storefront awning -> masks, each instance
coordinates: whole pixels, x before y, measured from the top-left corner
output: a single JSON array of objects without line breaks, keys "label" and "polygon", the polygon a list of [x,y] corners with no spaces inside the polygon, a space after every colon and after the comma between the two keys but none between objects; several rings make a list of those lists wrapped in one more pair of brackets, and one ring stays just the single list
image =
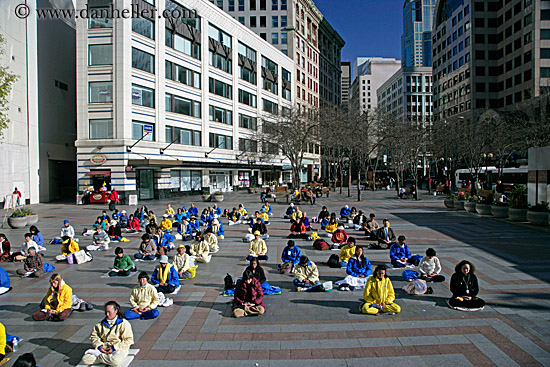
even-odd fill
[{"label": "storefront awning", "polygon": [[128,165],[137,168],[147,169],[162,168],[201,168],[224,169],[263,170],[267,170],[273,167],[280,168],[282,165],[266,165],[258,164],[236,163],[212,162],[189,161],[171,160],[149,159],[137,159],[133,160],[129,160]]},{"label": "storefront awning", "polygon": [[105,170],[94,170],[96,171],[92,171],[85,173],[85,176],[97,176],[95,175],[109,176],[111,175],[111,171]]}]

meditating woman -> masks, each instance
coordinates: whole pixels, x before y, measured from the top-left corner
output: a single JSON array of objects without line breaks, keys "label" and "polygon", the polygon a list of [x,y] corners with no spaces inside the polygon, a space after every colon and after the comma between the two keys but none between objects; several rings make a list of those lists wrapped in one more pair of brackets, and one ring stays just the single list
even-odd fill
[{"label": "meditating woman", "polygon": [[137,270],[133,262],[128,254],[124,254],[124,250],[120,247],[115,248],[115,256],[113,268],[109,273],[109,277],[120,276],[128,276],[132,272],[136,272]]},{"label": "meditating woman", "polygon": [[372,272],[372,267],[370,262],[364,255],[363,248],[359,246],[355,246],[355,255],[348,259],[346,271],[348,275],[341,281],[335,283],[340,286],[340,290],[344,291],[360,289],[364,288],[368,279]]},{"label": "meditating woman", "polygon": [[242,280],[238,281],[235,290],[232,316],[238,318],[240,317],[262,315],[265,311],[265,305],[263,302],[263,292],[259,281],[253,275],[250,271],[245,271]]},{"label": "meditating woman", "polygon": [[394,303],[395,297],[394,289],[390,280],[386,273],[386,265],[380,265],[375,268],[374,275],[368,278],[363,296],[365,303],[363,304],[361,309],[362,313],[375,315],[381,313],[392,314],[399,313],[401,310],[400,306]]},{"label": "meditating woman", "polygon": [[478,281],[475,272],[475,268],[473,264],[467,260],[463,260],[455,266],[455,273],[451,276],[450,288],[452,295],[448,302],[450,307],[460,310],[468,310],[470,311],[483,309],[485,304],[484,300],[477,297],[479,290]]},{"label": "meditating woman", "polygon": [[32,317],[35,321],[64,321],[69,317],[72,311],[72,288],[65,283],[60,274],[55,273],[50,276],[50,286],[47,292],[44,302],[44,309],[33,314]]},{"label": "meditating woman", "polygon": [[439,274],[442,269],[439,260],[436,255],[436,251],[432,248],[428,248],[426,251],[426,256],[422,258],[418,266],[421,278],[429,282],[442,282],[446,279],[444,276]]}]

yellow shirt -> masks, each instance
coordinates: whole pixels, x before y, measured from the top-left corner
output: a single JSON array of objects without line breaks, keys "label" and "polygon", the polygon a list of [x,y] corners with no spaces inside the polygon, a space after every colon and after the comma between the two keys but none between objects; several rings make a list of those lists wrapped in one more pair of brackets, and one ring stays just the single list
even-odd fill
[{"label": "yellow shirt", "polygon": [[175,215],[175,211],[171,206],[169,209],[168,207],[165,211],[165,214],[170,215]]},{"label": "yellow shirt", "polygon": [[373,276],[369,277],[364,291],[363,298],[367,304],[371,304],[392,303],[395,299],[395,294],[394,289],[390,280],[387,276],[382,279],[378,279],[376,275],[373,274]]},{"label": "yellow shirt", "polygon": [[146,308],[153,309],[157,307],[159,303],[158,293],[155,287],[147,282],[145,289],[138,285],[138,286],[134,288],[130,297],[130,303],[133,308]]},{"label": "yellow shirt", "polygon": [[62,254],[64,255],[68,255],[79,251],[79,246],[77,242],[71,239],[70,239],[65,242],[63,242],[62,247]]},{"label": "yellow shirt", "polygon": [[327,232],[332,233],[336,231],[337,229],[338,224],[336,223],[332,224],[330,223],[326,225],[325,230]]},{"label": "yellow shirt", "polygon": [[5,349],[7,341],[6,340],[6,334],[4,325],[1,322],[0,325],[0,355],[5,355]]},{"label": "yellow shirt", "polygon": [[298,218],[302,218],[303,216],[302,212],[299,210],[295,210],[292,215],[292,219],[295,220]]},{"label": "yellow shirt", "polygon": [[267,213],[263,212],[259,214],[259,217],[265,221],[263,222],[267,222],[269,221],[269,217]]},{"label": "yellow shirt", "polygon": [[347,262],[355,253],[356,248],[355,245],[352,247],[348,246],[350,245],[346,245],[341,248],[340,254],[339,256],[341,261],[345,261]]},{"label": "yellow shirt", "polygon": [[236,211],[242,216],[246,216],[247,214],[247,212],[245,208],[241,208]]},{"label": "yellow shirt", "polygon": [[259,239],[257,240],[255,239],[250,242],[249,253],[252,255],[265,255],[267,252],[267,247],[264,240],[263,239]]},{"label": "yellow shirt", "polygon": [[[61,287],[57,295],[57,301],[58,303],[55,309],[56,312],[60,312],[64,310],[72,308],[72,288],[70,287],[62,281]],[[52,299],[52,291],[50,286],[48,290],[45,301],[45,309],[49,310],[53,309],[53,303],[56,299]]]},{"label": "yellow shirt", "polygon": [[96,324],[90,337],[94,350],[101,346],[110,346],[117,351],[127,351],[134,342],[131,324],[126,320],[124,320],[116,326],[116,324],[111,327],[109,327],[102,321]]},{"label": "yellow shirt", "polygon": [[172,223],[169,218],[165,218],[160,222],[159,227],[163,230],[172,229]]}]

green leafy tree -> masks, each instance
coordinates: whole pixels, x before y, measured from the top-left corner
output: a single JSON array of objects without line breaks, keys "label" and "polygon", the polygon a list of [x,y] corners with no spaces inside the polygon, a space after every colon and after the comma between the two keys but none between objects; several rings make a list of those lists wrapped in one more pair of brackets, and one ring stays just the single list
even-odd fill
[{"label": "green leafy tree", "polygon": [[[3,132],[8,126],[9,121],[7,114],[9,108],[8,97],[11,92],[13,85],[19,77],[15,74],[11,73],[8,67],[0,64],[0,137],[3,136]],[[4,36],[0,33],[0,56],[5,54],[4,46],[5,42]]]}]

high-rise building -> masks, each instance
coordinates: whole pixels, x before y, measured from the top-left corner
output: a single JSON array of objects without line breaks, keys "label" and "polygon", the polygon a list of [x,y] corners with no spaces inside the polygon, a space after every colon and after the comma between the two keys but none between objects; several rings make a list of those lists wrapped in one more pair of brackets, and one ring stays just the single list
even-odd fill
[{"label": "high-rise building", "polygon": [[402,67],[432,67],[432,21],[435,4],[435,0],[405,0],[403,7],[403,34],[401,39],[402,63]]},{"label": "high-rise building", "polygon": [[550,84],[550,2],[540,0],[494,0],[488,1],[452,0],[441,0],[437,3],[434,18],[433,45],[434,106],[434,118],[442,120],[458,115],[475,118],[476,111],[488,108],[504,108],[539,95],[547,90]]},{"label": "high-rise building", "polygon": [[401,62],[393,58],[384,58],[376,57],[368,58],[362,57],[356,59],[353,65],[354,72],[353,77],[354,79],[351,88],[350,107],[352,111],[361,112],[369,110],[374,110],[378,106],[377,89],[387,80],[400,68]]},{"label": "high-rise building", "polygon": [[[132,19],[77,19],[77,62],[78,108],[77,149],[79,190],[91,186],[97,190],[103,183],[117,188],[123,201],[135,193],[140,200],[176,196],[208,188],[212,191],[224,191],[266,182],[287,182],[291,172],[284,172],[286,161],[272,146],[260,146],[254,136],[263,117],[287,113],[293,104],[294,61],[210,2],[199,0],[187,0],[184,4],[171,0],[157,2],[157,14],[163,14],[167,9],[169,18],[146,17]],[[141,9],[148,9],[152,6],[144,0],[116,1],[117,9],[131,9],[134,3]],[[269,151],[275,158],[256,160],[256,152]],[[84,7],[86,0],[77,0],[78,7]],[[104,1],[102,6],[110,8],[110,1]],[[100,191],[93,198],[102,201]]]},{"label": "high-rise building", "polygon": [[341,105],[342,101],[341,78],[341,50],[345,44],[344,40],[340,36],[332,27],[324,17],[320,24],[319,31],[319,37],[320,61],[319,68],[320,72],[319,77],[319,84],[320,88],[319,93],[321,106],[332,106],[336,107]]},{"label": "high-rise building", "polygon": [[347,61],[341,63],[341,99],[342,107],[346,109],[349,107],[350,96],[351,78],[351,62]]}]

